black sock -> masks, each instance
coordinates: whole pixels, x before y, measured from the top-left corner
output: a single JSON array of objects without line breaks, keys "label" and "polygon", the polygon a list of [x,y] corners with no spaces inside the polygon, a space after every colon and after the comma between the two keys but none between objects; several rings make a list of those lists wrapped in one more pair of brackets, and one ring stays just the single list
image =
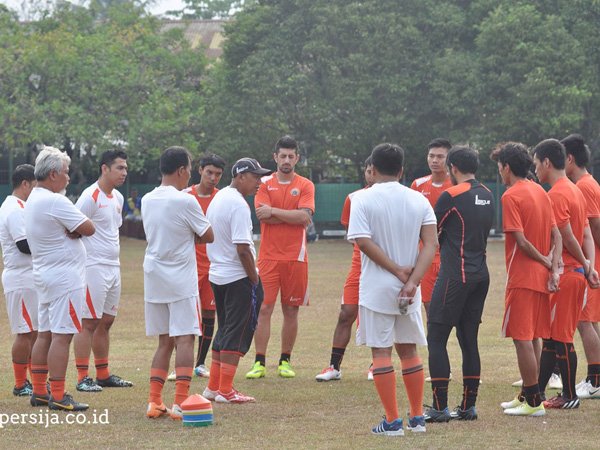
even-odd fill
[{"label": "black sock", "polygon": [[279,363],[280,366],[283,361],[287,361],[289,363],[291,358],[291,354],[285,353],[281,353]]},{"label": "black sock", "polygon": [[531,386],[523,386],[522,394],[529,405],[533,407],[536,407],[540,405],[542,401],[540,393],[540,389],[537,383]]},{"label": "black sock", "polygon": [[448,391],[449,379],[439,379],[433,380],[432,378],[432,390],[433,396],[432,407],[437,410],[441,411],[445,409],[448,405]]},{"label": "black sock", "polygon": [[261,362],[259,363],[263,366],[266,366],[266,356],[263,354],[259,354],[257,353],[255,357],[255,362]]},{"label": "black sock", "polygon": [[463,378],[463,399],[461,405],[461,409],[466,410],[475,405],[478,393],[478,389],[480,384],[480,377],[471,377],[467,379]]},{"label": "black sock", "polygon": [[340,371],[340,366],[345,352],[345,348],[333,347],[332,348],[330,362],[330,366],[331,366],[336,370]]},{"label": "black sock", "polygon": [[555,341],[556,347],[556,358],[560,367],[563,386],[562,395],[564,399],[572,399],[576,397],[575,382],[577,366],[577,356],[573,344]]},{"label": "black sock", "polygon": [[553,370],[553,374],[555,374],[559,376],[560,376],[560,368],[558,364],[558,362],[557,362],[554,367]]},{"label": "black sock", "polygon": [[548,339],[544,339],[543,344],[540,362],[540,370],[538,378],[538,383],[541,393],[543,394],[545,390],[554,368],[556,364],[556,356],[555,341]]},{"label": "black sock", "polygon": [[600,387],[600,363],[595,363],[591,364],[588,364],[588,374],[586,380],[590,382],[594,387]]},{"label": "black sock", "polygon": [[196,366],[205,364],[206,357],[209,350],[213,335],[214,330],[215,318],[202,318],[202,336],[200,336]]}]

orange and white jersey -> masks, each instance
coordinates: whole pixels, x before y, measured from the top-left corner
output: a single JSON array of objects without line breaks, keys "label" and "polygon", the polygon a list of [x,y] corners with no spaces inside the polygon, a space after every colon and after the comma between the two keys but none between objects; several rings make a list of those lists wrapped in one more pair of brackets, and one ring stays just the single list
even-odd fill
[{"label": "orange and white jersey", "polygon": [[0,208],[0,243],[2,250],[4,269],[2,275],[2,280],[3,288],[5,293],[11,292],[20,289],[33,287],[32,268],[32,260],[31,255],[22,253],[16,246],[16,242],[26,239],[24,214],[25,202],[12,195],[8,195]]},{"label": "orange and white jersey", "polygon": [[123,195],[115,189],[109,195],[102,191],[96,182],[84,190],[75,205],[95,224],[96,232],[90,237],[81,237],[87,252],[86,266],[99,264],[112,265],[119,265],[120,242],[119,237],[119,228],[122,224]]},{"label": "orange and white jersey", "polygon": [[[314,213],[315,207],[315,188],[313,182],[297,174],[289,183],[280,183],[275,173],[274,174],[263,178],[258,192],[254,199],[255,207],[262,205],[268,205],[272,207],[288,210],[307,209]],[[261,243],[259,251],[259,260],[298,261],[307,262],[306,241],[306,230],[304,226],[284,223],[276,224],[269,224],[261,222]]]}]

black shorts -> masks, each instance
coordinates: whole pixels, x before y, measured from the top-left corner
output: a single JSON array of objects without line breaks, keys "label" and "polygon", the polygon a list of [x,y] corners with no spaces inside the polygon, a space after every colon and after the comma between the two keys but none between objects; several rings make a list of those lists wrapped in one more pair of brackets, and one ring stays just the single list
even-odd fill
[{"label": "black shorts", "polygon": [[251,345],[257,323],[258,316],[264,295],[261,281],[254,287],[248,277],[223,285],[211,283],[215,299],[218,329],[213,341],[212,347],[213,351],[222,351],[236,353],[242,356],[246,354]]},{"label": "black shorts", "polygon": [[460,322],[480,323],[489,286],[489,278],[478,281],[468,281],[465,283],[459,280],[450,279],[441,274],[437,278],[433,291],[431,302],[429,307],[428,318],[428,323],[437,323],[452,326],[457,326]]}]

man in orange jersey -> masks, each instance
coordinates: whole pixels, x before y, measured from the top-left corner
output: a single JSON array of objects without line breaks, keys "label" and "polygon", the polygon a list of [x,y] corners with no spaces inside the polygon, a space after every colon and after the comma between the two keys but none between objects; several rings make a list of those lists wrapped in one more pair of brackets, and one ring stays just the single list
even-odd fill
[{"label": "man in orange jersey", "polygon": [[577,360],[573,339],[583,304],[587,280],[593,285],[598,284],[598,275],[590,261],[594,261],[594,246],[586,214],[585,198],[581,192],[567,177],[565,173],[566,152],[563,145],[555,139],[541,141],[533,150],[536,174],[540,182],[550,184],[551,188],[549,192],[555,219],[562,238],[563,246],[562,256],[564,267],[559,283],[559,290],[551,297],[551,306],[552,314],[550,339],[544,339],[540,364],[540,372],[538,380],[540,391],[544,392],[556,361],[560,367],[563,389],[561,394],[544,402],[544,408],[572,409],[579,407],[580,401],[576,394],[575,383]]},{"label": "man in orange jersey", "polygon": [[[560,141],[565,146],[567,157],[565,170],[568,177],[582,192],[586,200],[586,210],[591,232],[595,245],[595,266],[596,271],[600,270],[600,187],[596,180],[588,172],[586,168],[590,161],[590,153],[581,136],[577,134],[573,134]],[[600,398],[600,336],[598,325],[600,318],[600,289],[588,289],[585,304],[579,319],[578,328],[583,344],[588,364],[587,377],[575,387],[577,395],[580,399],[590,398]]]},{"label": "man in orange jersey", "polygon": [[[417,179],[412,182],[411,188],[422,193],[428,200],[433,208],[434,207],[441,193],[452,185],[446,166],[446,156],[451,147],[450,141],[442,138],[436,138],[429,143],[427,147],[428,151],[427,157],[427,161],[431,174]],[[433,289],[440,267],[440,255],[438,249],[431,265],[421,282],[421,294],[426,314],[428,314]]]},{"label": "man in orange jersey", "polygon": [[[340,380],[342,376],[340,367],[345,351],[350,339],[351,329],[358,316],[359,285],[361,270],[361,251],[355,243],[353,246],[353,253],[350,272],[348,274],[344,287],[341,306],[337,324],[334,332],[333,341],[329,366],[316,376],[316,381],[321,381]],[[345,200],[340,221],[343,226],[347,229],[349,222],[351,203],[352,198],[359,190],[348,195]],[[371,156],[365,162],[364,173],[366,188],[370,187],[373,184]],[[373,372],[369,371],[371,378]]]},{"label": "man in orange jersey", "polygon": [[311,222],[315,204],[314,196],[315,188],[311,181],[295,173],[295,167],[300,158],[296,141],[289,136],[283,136],[276,144],[273,157],[277,165],[276,173],[264,178],[255,199],[256,214],[261,223],[261,242],[258,259],[258,268],[264,288],[264,301],[261,307],[255,337],[256,358],[252,369],[246,374],[246,378],[253,379],[264,377],[266,373],[265,362],[268,343],[270,336],[270,322],[277,296],[280,290],[283,321],[281,336],[281,353],[278,369],[279,377],[292,378],[296,376],[290,364],[290,360],[298,329],[298,314],[300,305],[308,305],[308,264],[306,242],[306,228]]},{"label": "man in orange jersey", "polygon": [[534,162],[522,143],[508,142],[493,151],[491,158],[497,162],[500,177],[508,189],[502,197],[503,215],[503,229],[506,237],[505,250],[507,277],[505,300],[505,310],[502,328],[503,337],[512,337],[516,349],[518,365],[523,382],[522,392],[513,400],[501,403],[505,414],[515,416],[544,416],[545,412],[538,383],[539,363],[541,338],[549,339],[551,322],[550,303],[550,293],[558,289],[560,255],[562,251],[562,241],[553,216],[550,198],[539,184],[526,178]]},{"label": "man in orange jersey", "polygon": [[[198,377],[209,378],[209,371],[205,364],[207,354],[213,337],[215,321],[215,298],[208,277],[210,265],[206,252],[206,244],[195,243],[198,278],[198,285],[201,307],[201,335],[199,339],[197,357],[194,372]],[[193,195],[200,205],[205,215],[209,205],[218,191],[217,186],[222,176],[226,163],[222,158],[214,154],[204,155],[200,160],[198,169],[200,176],[200,183],[187,188],[182,191]],[[173,381],[177,378],[174,370],[168,377],[168,381]]]},{"label": "man in orange jersey", "polygon": [[24,210],[26,202],[36,184],[34,172],[34,167],[28,164],[24,164],[16,167],[12,175],[13,194],[7,196],[0,207],[0,243],[4,267],[2,273],[2,283],[6,304],[11,332],[16,335],[12,347],[12,360],[15,382],[12,395],[18,396],[29,397],[33,392],[31,384],[27,378],[27,371],[30,364],[31,350],[36,339],[38,326],[38,301],[33,281],[31,252],[28,245],[25,230]]}]

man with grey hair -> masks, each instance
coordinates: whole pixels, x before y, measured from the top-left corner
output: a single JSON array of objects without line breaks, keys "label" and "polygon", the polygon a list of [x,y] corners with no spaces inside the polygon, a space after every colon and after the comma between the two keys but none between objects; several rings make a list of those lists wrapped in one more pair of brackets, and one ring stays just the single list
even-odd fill
[{"label": "man with grey hair", "polygon": [[[53,410],[80,411],[87,409],[89,405],[77,402],[65,391],[65,378],[69,356],[69,347],[74,334],[81,331],[81,317],[85,300],[85,268],[86,252],[80,237],[94,234],[95,228],[92,222],[63,195],[69,180],[69,169],[70,159],[67,154],[51,147],[44,147],[36,159],[35,174],[37,185],[32,191],[25,209],[25,229],[32,256],[34,284],[39,298],[38,337],[32,350],[32,376],[33,392],[30,402],[33,407],[46,406]],[[47,392],[46,379],[49,373],[50,396]]]}]

